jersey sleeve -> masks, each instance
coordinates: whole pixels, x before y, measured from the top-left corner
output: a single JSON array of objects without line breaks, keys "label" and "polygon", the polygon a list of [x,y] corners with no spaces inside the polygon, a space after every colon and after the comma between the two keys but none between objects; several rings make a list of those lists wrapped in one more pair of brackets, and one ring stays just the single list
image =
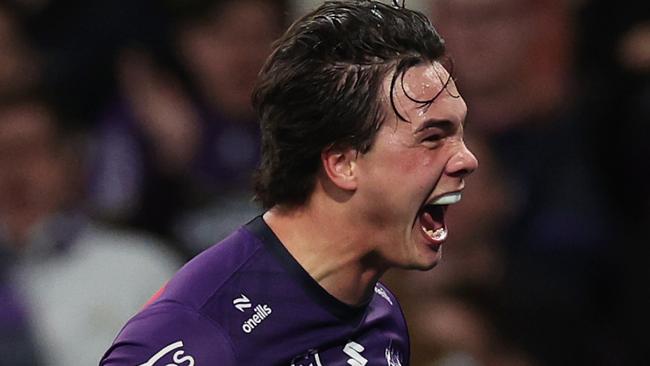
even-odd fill
[{"label": "jersey sleeve", "polygon": [[164,366],[168,365],[187,366],[203,366],[211,365],[236,366],[236,361],[234,352],[231,342],[220,326],[191,308],[175,303],[159,303],[144,310],[129,321],[119,334],[113,344],[101,359],[100,366]]}]

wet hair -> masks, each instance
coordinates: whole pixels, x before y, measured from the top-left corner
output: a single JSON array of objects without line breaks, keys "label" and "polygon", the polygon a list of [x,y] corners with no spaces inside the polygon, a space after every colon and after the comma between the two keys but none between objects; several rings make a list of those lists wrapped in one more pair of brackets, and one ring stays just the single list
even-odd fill
[{"label": "wet hair", "polygon": [[[361,153],[369,152],[375,136],[386,116],[383,88],[384,79],[393,71],[390,98],[392,109],[396,112],[392,97],[392,89],[407,70],[414,66],[439,60],[445,55],[444,42],[424,14],[397,5],[391,6],[377,1],[363,0],[328,1],[312,12],[297,20],[275,44],[273,51],[261,71],[253,95],[253,104],[260,120],[262,139],[262,153],[260,166],[255,177],[255,197],[265,209],[275,206],[295,207],[304,204],[313,190],[317,173],[320,167],[320,153],[330,147],[350,147]],[[432,104],[432,100],[419,101],[425,106]]]}]

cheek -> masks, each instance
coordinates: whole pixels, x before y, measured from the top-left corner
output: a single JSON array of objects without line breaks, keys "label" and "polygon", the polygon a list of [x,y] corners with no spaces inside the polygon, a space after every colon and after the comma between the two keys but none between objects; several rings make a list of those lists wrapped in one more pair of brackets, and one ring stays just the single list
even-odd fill
[{"label": "cheek", "polygon": [[418,160],[419,163],[417,168],[428,172],[433,172],[437,165],[439,165],[438,160],[436,157],[431,155],[431,154],[424,153],[422,154],[421,154]]},{"label": "cheek", "polygon": [[403,174],[412,174],[420,170],[425,162],[421,153],[415,148],[404,148],[403,146],[399,146],[390,153],[384,154],[383,159],[392,170],[394,170],[393,174],[399,174],[399,178],[404,178]]},{"label": "cheek", "polygon": [[423,152],[419,152],[415,154],[411,154],[408,159],[401,162],[400,167],[400,175],[403,177],[408,177],[416,180],[422,185],[430,185],[430,180],[439,176],[443,165],[439,158],[438,159],[427,151]]},{"label": "cheek", "polygon": [[420,160],[418,166],[416,167],[417,171],[410,173],[412,177],[417,177],[420,190],[421,189],[427,191],[433,190],[441,174],[441,170],[440,165],[434,158],[430,157],[425,157]]},{"label": "cheek", "polygon": [[396,166],[396,170],[400,172],[400,174],[410,174],[415,172],[420,169],[421,163],[416,158],[413,154],[403,154],[401,160],[394,162],[393,166]]}]

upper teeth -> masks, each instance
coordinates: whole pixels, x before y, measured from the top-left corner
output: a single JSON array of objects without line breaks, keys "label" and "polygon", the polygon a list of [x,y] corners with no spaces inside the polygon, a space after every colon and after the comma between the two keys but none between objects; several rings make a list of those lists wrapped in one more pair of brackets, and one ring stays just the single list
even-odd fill
[{"label": "upper teeth", "polygon": [[453,193],[445,194],[434,201],[430,204],[437,205],[448,205],[456,203],[460,201],[463,195],[459,192],[455,192]]}]

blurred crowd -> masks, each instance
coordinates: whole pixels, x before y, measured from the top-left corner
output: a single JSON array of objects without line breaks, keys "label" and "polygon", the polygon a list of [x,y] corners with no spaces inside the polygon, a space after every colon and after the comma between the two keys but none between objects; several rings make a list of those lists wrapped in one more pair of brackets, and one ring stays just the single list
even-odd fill
[{"label": "blurred crowd", "polygon": [[[260,212],[251,199],[251,177],[259,157],[258,127],[249,101],[252,85],[273,41],[292,20],[297,1],[269,0],[0,0],[0,347],[0,365],[95,365],[125,321],[187,260]],[[469,107],[466,137],[482,165],[469,179],[463,201],[449,210],[450,237],[440,266],[430,272],[392,272],[385,279],[401,300],[410,328],[414,366],[537,365],[641,365],[650,363],[650,343],[644,335],[648,326],[650,265],[645,264],[650,238],[650,185],[644,176],[650,168],[650,17],[646,3],[630,0],[426,0],[423,5],[449,46],[449,66]]]}]

